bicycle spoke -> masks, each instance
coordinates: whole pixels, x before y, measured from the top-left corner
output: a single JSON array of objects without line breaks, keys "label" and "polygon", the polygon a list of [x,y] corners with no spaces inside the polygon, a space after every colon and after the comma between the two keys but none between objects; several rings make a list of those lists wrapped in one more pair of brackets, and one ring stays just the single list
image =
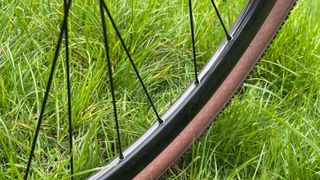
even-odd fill
[{"label": "bicycle spoke", "polygon": [[109,77],[111,91],[113,107],[114,115],[115,120],[117,137],[118,141],[119,155],[119,159],[124,159],[122,152],[120,137],[117,112],[116,101],[115,97],[113,80],[112,73],[111,62],[109,53],[109,49],[107,36],[107,32],[106,28],[104,12],[102,4],[102,0],[99,0],[100,6],[100,11],[102,24],[104,41],[105,49],[106,53]]},{"label": "bicycle spoke", "polygon": [[189,0],[188,6],[189,4],[189,10],[190,24],[190,28],[192,40],[193,57],[194,70],[195,80],[194,82],[196,85],[199,84],[198,73],[197,69],[196,52],[195,45],[194,28],[193,20],[192,5],[192,0]]},{"label": "bicycle spoke", "polygon": [[28,163],[25,172],[24,176],[24,180],[27,180],[31,165],[32,160],[34,153],[35,148],[37,139],[39,134],[40,129],[43,119],[45,109],[49,94],[52,83],[54,72],[59,53],[61,46],[63,35],[65,32],[66,31],[67,19],[71,5],[71,0],[70,0],[67,6],[64,17],[63,22],[61,27],[57,45],[56,48],[53,60],[49,77],[47,84],[46,89],[43,100],[39,118],[38,119],[36,131],[33,139],[30,154],[28,159]]},{"label": "bicycle spoke", "polygon": [[[70,168],[71,180],[73,180],[74,167],[73,164],[73,153],[72,148],[73,150],[72,130],[73,132],[72,122],[71,95],[70,75],[69,58],[69,50],[68,31],[68,19],[66,19],[65,38],[65,43],[66,57],[65,62],[66,60],[66,69],[67,87],[68,105],[68,113],[69,131],[69,139],[70,157]],[[67,7],[69,1],[68,0],[64,0],[64,16],[66,16],[68,12]]]},{"label": "bicycle spoke", "polygon": [[211,2],[214,8],[220,22],[223,28],[226,35],[227,40],[230,41],[232,38],[229,34],[221,17],[217,7],[214,2],[214,0],[211,0]]},{"label": "bicycle spoke", "polygon": [[135,72],[141,85],[142,85],[144,91],[149,101],[154,112],[157,117],[158,122],[161,124],[163,123],[163,121],[160,117],[151,98],[145,85],[141,77],[137,68],[134,63],[133,59],[130,54],[128,49],[125,44],[120,32],[116,25],[108,8],[104,1],[105,0],[101,0],[101,2],[112,24],[113,28],[114,28],[119,39],[124,49],[126,54],[128,57],[131,64],[132,65]]}]

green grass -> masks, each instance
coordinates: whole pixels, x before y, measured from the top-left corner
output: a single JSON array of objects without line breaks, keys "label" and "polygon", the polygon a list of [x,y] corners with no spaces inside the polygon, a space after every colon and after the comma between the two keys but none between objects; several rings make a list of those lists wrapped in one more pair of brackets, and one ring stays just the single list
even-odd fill
[{"label": "green grass", "polygon": [[[166,174],[168,179],[234,179],[260,178],[265,179],[320,179],[320,80],[320,54],[319,50],[320,30],[318,21],[320,2],[315,0],[301,0],[269,50],[243,87],[241,91],[200,141],[192,146],[189,153]],[[45,0],[37,1],[5,0],[0,2],[0,170],[0,179],[22,179],[41,105],[63,14],[63,3]],[[73,106],[75,171],[80,179],[89,176],[97,167],[101,167],[116,155],[116,143],[107,71],[102,39],[98,1],[88,1],[74,0],[70,18],[71,69]],[[145,1],[121,0],[108,2],[111,10],[147,86],[160,112],[164,112],[192,80],[193,74],[191,43],[189,29],[187,2],[180,0],[151,0]],[[64,61],[64,51],[62,51],[56,70],[55,76],[32,165],[31,179],[60,179],[69,177],[68,160],[68,137],[66,80]],[[121,130],[121,137],[124,148],[142,134],[154,121],[154,115],[113,30],[108,29],[113,64]],[[197,52],[200,67],[204,65],[224,35],[209,1],[198,1],[194,1],[196,26]],[[228,0],[236,4],[231,7],[218,0],[219,8],[224,11],[223,16],[229,28],[245,1]],[[109,21],[106,26],[112,27]]]}]

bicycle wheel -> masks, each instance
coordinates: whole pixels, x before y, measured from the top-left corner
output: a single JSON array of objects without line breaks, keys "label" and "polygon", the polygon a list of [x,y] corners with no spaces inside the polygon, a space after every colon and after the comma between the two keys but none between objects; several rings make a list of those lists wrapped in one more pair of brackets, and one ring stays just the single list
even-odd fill
[{"label": "bicycle wheel", "polygon": [[[153,179],[159,177],[188,147],[210,124],[224,107],[241,84],[267,47],[288,15],[296,0],[256,0],[254,1],[248,1],[228,34],[227,38],[223,40],[212,57],[202,71],[198,75],[195,67],[196,81],[187,88],[187,89],[168,111],[161,117],[159,122],[155,124],[140,138],[123,152],[123,157],[117,158],[108,164],[106,168],[93,175],[90,179],[129,179],[133,178],[142,179]],[[61,44],[63,34],[66,33],[66,40],[68,32],[63,28],[67,25],[67,16],[65,16],[59,39]],[[67,6],[70,7],[70,1],[65,0],[65,14],[68,14]],[[31,153],[28,165],[29,169],[31,160],[33,154]],[[32,152],[36,144],[33,143]],[[58,54],[56,50],[55,58]],[[36,135],[34,139],[36,143]]]},{"label": "bicycle wheel", "polygon": [[213,120],[222,110],[242,83],[262,55],[269,44],[272,40],[287,17],[295,3],[295,0],[257,0],[255,1],[249,1],[233,26],[229,32],[232,37],[231,41],[224,40],[220,45],[210,60],[199,75],[199,84],[191,84],[183,94],[165,114],[162,118],[165,122],[161,125],[157,123],[150,128],[145,134],[125,151],[123,160],[116,159],[110,163],[106,169],[100,171],[89,179],[130,179],[134,177],[137,179],[153,179],[157,178],[177,160],[191,144],[210,124]]}]

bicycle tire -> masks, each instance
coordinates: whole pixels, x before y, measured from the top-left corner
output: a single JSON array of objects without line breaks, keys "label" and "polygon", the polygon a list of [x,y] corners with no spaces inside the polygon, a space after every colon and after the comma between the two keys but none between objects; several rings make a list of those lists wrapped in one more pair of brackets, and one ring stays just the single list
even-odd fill
[{"label": "bicycle tire", "polygon": [[101,170],[88,179],[98,179],[156,179],[164,172],[180,157],[196,138],[198,138],[224,108],[236,91],[241,85],[254,66],[261,57],[270,43],[274,38],[280,28],[288,16],[296,0],[249,0],[230,31],[232,37],[232,41],[223,40],[212,57],[199,75],[200,84],[191,84],[181,96],[173,105],[161,118],[165,121],[162,124],[156,123],[142,136],[123,153],[125,158],[121,160],[117,158],[112,161],[105,169]]}]

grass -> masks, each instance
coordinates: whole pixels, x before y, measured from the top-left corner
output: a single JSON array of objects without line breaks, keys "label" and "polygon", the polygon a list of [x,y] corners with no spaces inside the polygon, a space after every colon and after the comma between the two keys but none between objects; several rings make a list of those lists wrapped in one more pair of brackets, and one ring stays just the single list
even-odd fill
[{"label": "grass", "polygon": [[[241,91],[199,142],[193,145],[182,161],[174,166],[167,174],[167,179],[246,179],[250,178],[273,179],[320,179],[320,173],[320,97],[320,54],[319,50],[320,28],[316,17],[319,17],[320,2],[313,0],[300,0],[290,18],[260,63],[244,85]],[[41,1],[4,0],[0,2],[0,92],[0,179],[22,179],[25,168],[49,72],[63,12],[63,2]],[[87,177],[98,167],[102,166],[115,156],[116,144],[106,64],[102,40],[98,2],[74,0],[70,18],[71,69],[73,106],[75,171],[80,179]],[[192,80],[193,74],[189,28],[187,2],[181,0],[141,1],[127,0],[129,1],[108,2],[112,12],[145,82],[160,112],[164,112]],[[32,165],[31,179],[55,179],[68,178],[68,138],[66,84],[65,67],[63,61],[64,51],[62,51],[56,70],[55,76]],[[109,35],[120,121],[122,142],[124,147],[142,134],[154,122],[154,115],[127,59],[113,30],[108,28]],[[198,62],[201,67],[209,57],[224,35],[209,2],[194,1]],[[230,28],[244,1],[234,1],[236,5],[230,7],[218,1],[220,10],[227,10],[222,15]],[[110,21],[106,26],[111,27]]]}]

